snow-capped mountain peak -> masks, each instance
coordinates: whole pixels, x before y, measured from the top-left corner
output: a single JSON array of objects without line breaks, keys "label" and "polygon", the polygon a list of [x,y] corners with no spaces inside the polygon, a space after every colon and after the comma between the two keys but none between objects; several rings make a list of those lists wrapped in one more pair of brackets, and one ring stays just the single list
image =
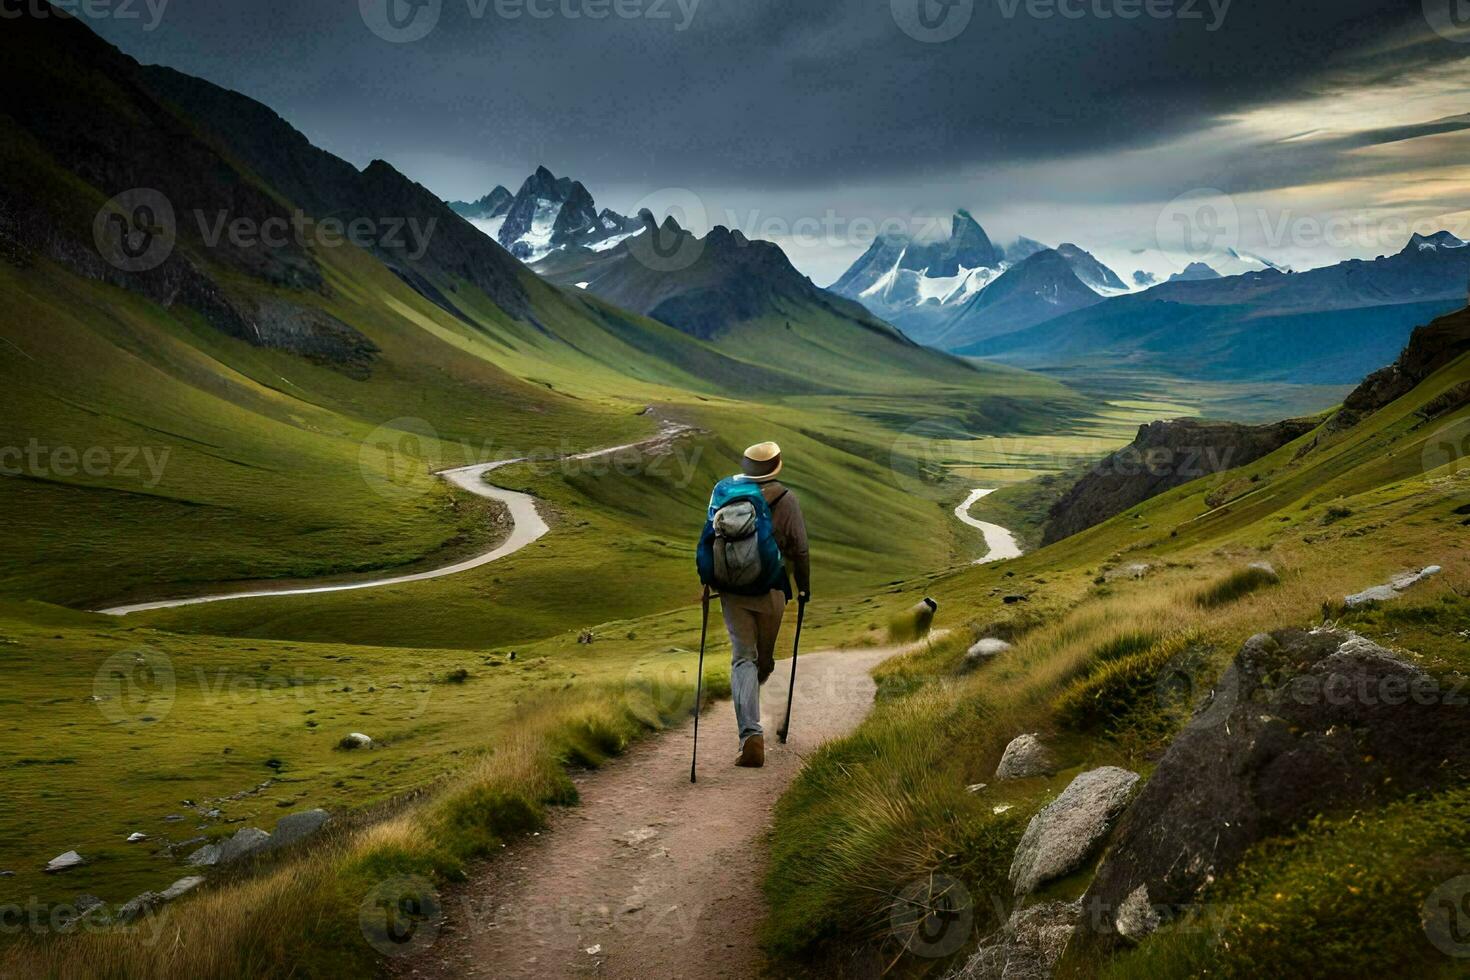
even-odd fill
[{"label": "snow-capped mountain peak", "polygon": [[547,167],[540,166],[513,196],[501,186],[473,205],[455,201],[451,206],[521,260],[533,262],[558,249],[576,245],[603,251],[643,229],[640,222],[607,209],[598,210],[591,195],[580,181],[554,175]]}]

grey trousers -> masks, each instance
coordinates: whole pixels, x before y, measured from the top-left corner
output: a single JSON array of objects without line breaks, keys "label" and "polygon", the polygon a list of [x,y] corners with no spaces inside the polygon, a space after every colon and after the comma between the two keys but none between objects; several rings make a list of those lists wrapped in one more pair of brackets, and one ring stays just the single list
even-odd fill
[{"label": "grey trousers", "polygon": [[760,686],[774,669],[775,645],[782,621],[786,600],[783,592],[774,590],[765,596],[750,597],[733,595],[721,595],[722,612],[732,648],[731,686],[741,745],[751,735],[762,734],[760,699]]}]

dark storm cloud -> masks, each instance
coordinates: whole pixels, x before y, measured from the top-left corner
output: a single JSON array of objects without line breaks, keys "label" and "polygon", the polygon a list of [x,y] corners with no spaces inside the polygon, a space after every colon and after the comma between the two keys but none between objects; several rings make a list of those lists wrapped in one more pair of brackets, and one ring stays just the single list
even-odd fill
[{"label": "dark storm cloud", "polygon": [[927,44],[901,29],[906,4],[931,3],[930,13],[965,11],[929,0],[846,0],[819,4],[766,0],[445,0],[435,27],[419,40],[393,44],[369,31],[358,0],[173,0],[153,31],[142,21],[96,18],[91,25],[134,56],[193,72],[266,101],[324,146],[361,164],[374,157],[411,162],[407,169],[447,195],[489,189],[464,186],[467,161],[512,183],[541,161],[593,185],[800,187],[926,176],[1017,161],[1050,159],[1136,147],[1206,129],[1221,117],[1342,86],[1389,81],[1409,71],[1470,54],[1470,47],[1433,36],[1418,1],[1395,3],[1367,0],[976,0],[967,27],[952,40]]}]

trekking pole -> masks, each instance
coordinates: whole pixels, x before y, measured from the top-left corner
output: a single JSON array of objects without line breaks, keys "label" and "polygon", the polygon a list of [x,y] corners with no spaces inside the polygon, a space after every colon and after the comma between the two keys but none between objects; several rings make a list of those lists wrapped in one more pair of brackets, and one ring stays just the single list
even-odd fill
[{"label": "trekking pole", "polygon": [[703,589],[702,602],[702,620],[696,700],[694,708],[694,745],[690,776],[691,783],[697,782],[696,774],[699,721],[702,704],[702,688],[703,662],[705,650],[709,614],[710,594],[708,586]]},{"label": "trekking pole", "polygon": [[806,602],[806,598],[800,598],[798,605],[798,616],[793,647],[792,667],[790,674],[790,681],[784,722],[778,733],[779,743],[786,744],[790,725],[792,704],[794,697],[794,688],[796,676],[797,658]]}]

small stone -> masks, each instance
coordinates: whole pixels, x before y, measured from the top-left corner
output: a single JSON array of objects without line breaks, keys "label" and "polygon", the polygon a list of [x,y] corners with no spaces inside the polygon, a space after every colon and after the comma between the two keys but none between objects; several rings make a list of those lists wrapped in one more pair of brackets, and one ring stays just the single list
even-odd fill
[{"label": "small stone", "polygon": [[598,944],[585,948],[586,953],[593,956],[601,954],[602,950],[602,946],[599,944]]},{"label": "small stone", "polygon": [[207,867],[219,864],[221,851],[219,845],[209,844],[198,849],[187,857],[185,863],[194,867]]},{"label": "small stone", "polygon": [[52,859],[46,866],[43,871],[49,874],[63,872],[84,865],[85,861],[77,851],[73,850],[64,853]]},{"label": "small stone", "polygon": [[346,750],[365,749],[369,749],[373,747],[374,743],[370,737],[362,733],[350,733],[339,742],[339,747]]},{"label": "small stone", "polygon": [[980,792],[986,788],[988,784],[982,783],[976,783],[966,787],[966,791],[973,794]]},{"label": "small stone", "polygon": [[1013,647],[1009,642],[996,638],[982,638],[968,649],[965,656],[966,664],[976,664],[987,661],[1002,653],[1009,651]]},{"label": "small stone", "polygon": [[1036,733],[1019,735],[1007,745],[996,772],[996,779],[1008,779],[1023,778],[1053,774],[1056,770],[1056,765],[1051,753],[1040,740]]},{"label": "small stone", "polygon": [[131,843],[137,843],[147,839],[147,835],[140,832],[135,832],[126,837],[126,842]]},{"label": "small stone", "polygon": [[1015,807],[1011,804],[1002,804],[994,807],[992,811],[994,815],[1002,815]]},{"label": "small stone", "polygon": [[0,878],[8,878],[15,877],[15,872],[10,870],[0,870]]}]

